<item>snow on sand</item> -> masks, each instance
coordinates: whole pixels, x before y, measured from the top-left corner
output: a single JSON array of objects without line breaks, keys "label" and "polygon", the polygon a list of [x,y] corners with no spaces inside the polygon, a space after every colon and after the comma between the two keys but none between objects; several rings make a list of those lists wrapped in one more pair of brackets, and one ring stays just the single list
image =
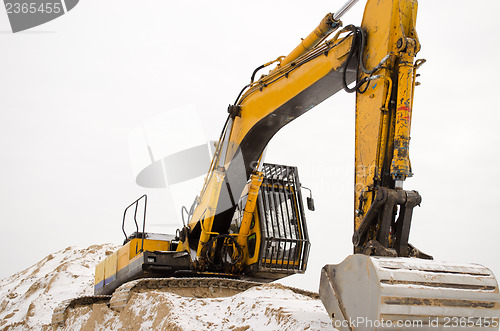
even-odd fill
[{"label": "snow on sand", "polygon": [[[173,293],[156,291],[134,294],[123,311],[117,312],[110,309],[104,304],[97,304],[92,307],[81,307],[70,310],[64,329],[69,330],[228,330],[236,331],[249,330],[334,330],[330,320],[320,301],[293,292],[278,284],[266,284],[229,297],[215,298],[205,298],[183,297]],[[94,265],[108,253],[116,249],[114,245],[92,245],[84,250],[71,247],[48,256],[33,266],[10,277],[0,280],[0,330],[52,330],[49,326],[53,309],[63,300],[84,295],[92,295]]]}]

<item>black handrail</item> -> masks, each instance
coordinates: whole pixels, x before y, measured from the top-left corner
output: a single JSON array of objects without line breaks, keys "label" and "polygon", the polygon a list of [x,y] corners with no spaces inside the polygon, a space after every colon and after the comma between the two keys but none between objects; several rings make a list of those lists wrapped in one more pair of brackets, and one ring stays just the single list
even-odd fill
[{"label": "black handrail", "polygon": [[134,220],[136,228],[136,232],[138,236],[139,234],[139,229],[137,221],[137,211],[139,203],[140,200],[144,199],[144,206],[143,221],[142,236],[141,234],[142,239],[141,248],[140,252],[143,252],[144,243],[145,231],[146,210],[147,204],[147,195],[145,194],[139,198],[132,203],[127,207],[125,209],[123,214],[122,229],[123,232],[125,236],[125,242],[127,242],[128,238],[124,228],[126,216],[126,214],[129,208],[135,205],[134,216]]}]

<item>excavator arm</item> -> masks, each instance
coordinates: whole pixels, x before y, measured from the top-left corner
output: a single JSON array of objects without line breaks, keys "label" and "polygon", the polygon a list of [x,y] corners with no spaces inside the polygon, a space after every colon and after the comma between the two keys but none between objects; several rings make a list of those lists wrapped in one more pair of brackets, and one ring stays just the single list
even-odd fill
[{"label": "excavator arm", "polygon": [[306,39],[307,45],[300,45],[301,49],[293,52],[268,74],[247,86],[233,105],[229,106],[229,116],[218,144],[212,164],[189,225],[191,248],[196,250],[200,259],[203,248],[211,237],[227,233],[231,220],[240,197],[252,175],[257,175],[262,154],[269,141],[281,128],[342,89],[344,85],[351,83],[356,79],[356,62],[347,64],[346,60],[353,47],[353,34],[350,29],[342,29],[332,38],[317,46],[318,40],[324,39],[333,31],[340,27],[340,21],[332,19],[331,14],[326,17],[312,34],[316,40]]},{"label": "excavator arm", "polygon": [[[228,106],[229,115],[221,136],[211,167],[188,228],[191,249],[196,249],[198,258],[202,260],[203,248],[214,236],[226,234],[242,193],[253,175],[257,175],[262,154],[269,141],[281,128],[342,89],[357,94],[356,109],[355,212],[353,244],[356,252],[372,255],[401,256],[426,256],[408,245],[409,228],[413,208],[422,200],[416,191],[401,191],[403,179],[411,176],[408,151],[411,114],[415,76],[414,56],[420,47],[415,30],[417,1],[368,1],[362,27],[348,26],[340,30],[342,24],[335,14],[327,14],[317,28],[288,55],[277,59],[277,67],[256,81],[246,86],[233,105]],[[393,209],[399,205],[402,215],[395,222]],[[353,88],[347,86],[356,80]],[[328,38],[334,31],[338,31],[333,37]],[[181,249],[186,249],[188,245],[181,245]],[[355,2],[350,0],[346,7]]]},{"label": "excavator arm", "polygon": [[[392,256],[416,256],[426,258],[430,257],[407,245],[413,208],[421,203],[421,198],[417,191],[402,191],[404,179],[412,176],[409,157],[409,148],[411,119],[416,70],[423,60],[415,61],[415,55],[421,49],[415,27],[417,11],[417,1],[386,1],[378,2],[368,1],[360,30],[358,34],[362,48],[358,81],[366,81],[365,85],[356,90],[355,193],[355,213],[353,243],[355,252],[369,255]],[[376,72],[365,69],[364,64],[370,69],[382,62],[383,66]],[[399,218],[395,218],[399,205]]]}]

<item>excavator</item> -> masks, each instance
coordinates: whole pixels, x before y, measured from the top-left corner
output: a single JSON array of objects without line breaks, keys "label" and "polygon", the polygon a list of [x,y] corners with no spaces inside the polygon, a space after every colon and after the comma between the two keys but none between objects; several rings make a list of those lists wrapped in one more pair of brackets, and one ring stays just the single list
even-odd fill
[{"label": "excavator", "polygon": [[[94,295],[65,301],[54,311],[53,324],[62,325],[69,307],[103,301],[119,311],[133,292],[148,289],[184,287],[189,288],[206,287],[214,291],[230,288],[242,291],[250,287],[306,271],[310,246],[304,208],[315,209],[311,194],[303,204],[302,187],[296,167],[265,163],[262,155],[269,142],[280,129],[341,90],[356,94],[354,216],[353,253],[338,265],[326,265],[321,272],[319,296],[336,329],[343,330],[417,329],[469,329],[498,328],[500,313],[500,297],[498,284],[492,272],[482,265],[439,262],[408,243],[413,210],[423,200],[418,192],[404,189],[405,180],[413,175],[409,157],[410,132],[417,72],[425,60],[415,58],[421,47],[416,28],[417,0],[367,0],[361,25],[344,25],[340,19],[358,0],[349,0],[338,12],[327,14],[320,23],[291,53],[259,66],[228,109],[228,114],[201,191],[189,209],[182,207],[184,226],[173,235],[145,232],[145,208],[147,197],[143,196],[125,209],[122,228],[128,215],[133,214],[137,231],[125,237],[124,245],[96,265]],[[136,217],[142,213],[144,217],[141,231]],[[258,72],[267,67],[269,71],[256,79]]]}]

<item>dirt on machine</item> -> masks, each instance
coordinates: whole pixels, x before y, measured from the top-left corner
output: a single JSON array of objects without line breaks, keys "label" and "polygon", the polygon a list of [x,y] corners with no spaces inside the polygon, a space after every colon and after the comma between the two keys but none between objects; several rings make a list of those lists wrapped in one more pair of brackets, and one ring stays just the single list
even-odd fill
[{"label": "dirt on machine", "polygon": [[[500,294],[496,278],[487,267],[475,264],[441,262],[408,243],[414,208],[421,206],[422,198],[417,191],[404,189],[405,180],[413,175],[409,157],[410,135],[417,71],[426,60],[415,58],[422,47],[416,30],[417,0],[367,0],[361,25],[344,25],[340,19],[358,0],[350,0],[336,13],[326,15],[320,23],[291,53],[259,66],[228,109],[228,113],[202,189],[189,208],[183,207],[183,226],[174,235],[146,232],[146,196],[142,196],[125,209],[122,226],[125,237],[124,245],[96,266],[94,296],[65,301],[54,311],[53,324],[63,325],[68,307],[105,303],[118,311],[126,305],[132,293],[153,290],[166,290],[189,296],[226,296],[295,274],[304,273],[308,264],[310,245],[305,209],[315,210],[311,190],[302,185],[297,167],[264,162],[264,150],[274,135],[284,126],[340,91],[356,94],[354,215],[353,254],[337,265],[326,265],[321,272],[319,295],[335,328],[342,330],[439,329],[498,329],[500,314]],[[132,214],[136,231],[129,235],[125,231],[125,223]],[[314,297],[318,294],[291,288],[294,292]],[[257,73],[266,68],[267,72],[257,79]],[[308,194],[304,203],[302,193]]]}]

